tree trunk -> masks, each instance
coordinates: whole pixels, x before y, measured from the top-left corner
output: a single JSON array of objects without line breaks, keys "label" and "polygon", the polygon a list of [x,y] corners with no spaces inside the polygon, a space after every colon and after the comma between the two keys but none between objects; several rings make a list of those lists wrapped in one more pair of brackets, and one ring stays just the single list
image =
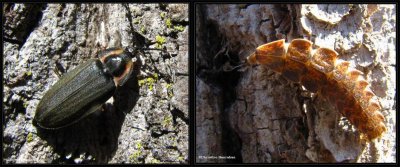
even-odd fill
[{"label": "tree trunk", "polygon": [[[377,162],[395,162],[396,149],[395,138],[396,122],[395,95],[396,91],[395,82],[396,34],[395,5],[331,5],[327,4],[319,5],[282,5],[278,4],[268,5],[200,5],[196,6],[196,145],[196,162],[237,163],[295,163],[358,162],[368,163]],[[349,61],[353,67],[363,72],[373,91],[379,99],[382,108],[380,112],[384,115],[387,131],[381,138],[368,142],[360,139],[360,133],[331,105],[322,97],[307,91],[300,84],[292,83],[262,64],[241,72],[237,70],[229,71],[224,67],[237,65],[253,52],[257,46],[279,39],[286,39],[286,43],[296,38],[304,38],[313,42],[313,48],[325,47],[333,49],[339,53],[339,59]]]},{"label": "tree trunk", "polygon": [[[188,43],[189,35],[188,4],[39,4],[34,4],[4,4],[3,9],[4,31],[3,94],[4,112],[3,163],[167,163],[188,163],[188,103]],[[94,113],[71,126],[57,130],[46,130],[33,126],[32,121],[38,104],[44,94],[58,79],[52,70],[57,69],[67,72],[90,58],[97,58],[96,54],[103,49],[113,47],[145,49],[135,54],[137,67],[135,75],[122,87],[117,89],[113,97],[104,105],[102,110]],[[167,51],[153,50],[144,50],[148,48],[161,48]]]}]

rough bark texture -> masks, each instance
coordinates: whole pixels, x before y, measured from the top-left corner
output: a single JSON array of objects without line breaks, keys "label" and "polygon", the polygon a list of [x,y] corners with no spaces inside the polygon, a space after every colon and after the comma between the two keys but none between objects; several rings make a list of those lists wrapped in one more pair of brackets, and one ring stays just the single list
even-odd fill
[{"label": "rough bark texture", "polygon": [[[396,119],[395,98],[396,89],[395,73],[395,48],[396,12],[395,5],[299,5],[288,5],[284,4],[262,5],[196,5],[196,145],[196,163],[212,162],[221,163],[227,162],[260,163],[313,163],[336,162],[395,162],[396,151],[395,132]],[[243,71],[223,71],[227,64],[237,65],[253,52],[258,45],[283,38],[289,41],[295,38],[303,38],[313,41],[314,48],[323,47],[332,48],[338,52],[341,59],[351,62],[353,67],[363,72],[366,79],[371,85],[372,91],[378,96],[387,129],[386,133],[379,139],[368,142],[361,140],[359,132],[332,106],[328,104],[324,98],[306,91],[298,83],[292,83],[264,66],[257,66]]]},{"label": "rough bark texture", "polygon": [[[3,163],[143,163],[188,163],[188,157],[188,57],[189,24],[187,4],[39,4],[4,4],[3,9],[4,32],[3,71],[3,119]],[[103,107],[102,111],[97,111],[86,118],[69,127],[58,130],[45,130],[35,127],[32,123],[37,105],[44,94],[58,79],[53,70],[57,67],[63,71],[68,71],[90,58],[96,58],[96,53],[103,49],[117,46],[127,48],[131,47],[146,48],[163,48],[168,52],[156,51],[145,51],[147,54],[136,54],[136,62],[142,62],[135,73],[125,86],[117,90],[116,94]]]}]

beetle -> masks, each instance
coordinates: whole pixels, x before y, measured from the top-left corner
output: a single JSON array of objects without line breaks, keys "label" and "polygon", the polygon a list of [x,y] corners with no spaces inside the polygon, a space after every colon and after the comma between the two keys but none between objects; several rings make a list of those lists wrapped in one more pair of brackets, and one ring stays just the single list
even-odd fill
[{"label": "beetle", "polygon": [[62,76],[45,94],[39,103],[35,113],[34,122],[40,127],[46,129],[59,129],[73,124],[97,110],[113,95],[117,88],[125,84],[130,77],[134,68],[134,64],[131,59],[133,54],[121,48],[109,48],[99,53],[99,58],[89,60]]}]

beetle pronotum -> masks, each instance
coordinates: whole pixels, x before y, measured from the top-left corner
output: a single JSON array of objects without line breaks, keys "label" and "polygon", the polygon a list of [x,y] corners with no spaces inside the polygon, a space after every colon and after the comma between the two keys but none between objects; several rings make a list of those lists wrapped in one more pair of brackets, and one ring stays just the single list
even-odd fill
[{"label": "beetle pronotum", "polygon": [[257,64],[266,65],[271,69],[281,74],[286,78],[294,82],[299,82],[308,90],[314,93],[317,93],[324,97],[339,110],[342,115],[348,118],[350,122],[356,126],[365,136],[367,140],[371,140],[381,136],[386,130],[384,122],[384,117],[379,111],[381,106],[372,98],[376,95],[369,89],[369,84],[362,76],[362,72],[355,69],[349,68],[349,62],[345,61],[337,60],[338,53],[333,50],[326,48],[319,48],[312,51],[312,43],[304,39],[293,39],[290,44],[285,44],[285,40],[282,39],[259,46],[253,54],[247,57],[246,64],[251,65]]},{"label": "beetle pronotum", "polygon": [[91,59],[67,73],[48,90],[39,103],[35,113],[34,121],[41,127],[47,129],[58,129],[72,124],[87,116],[95,111],[113,95],[117,87],[124,85],[129,78],[133,70],[134,64],[131,60],[132,56],[131,53],[127,52],[120,48],[111,48],[99,53],[99,59]]}]

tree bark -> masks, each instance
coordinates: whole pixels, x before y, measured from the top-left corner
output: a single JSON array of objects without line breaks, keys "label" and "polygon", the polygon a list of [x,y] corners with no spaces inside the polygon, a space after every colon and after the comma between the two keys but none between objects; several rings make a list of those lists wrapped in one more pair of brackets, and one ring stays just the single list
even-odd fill
[{"label": "tree bark", "polygon": [[[374,4],[362,5],[332,5],[326,4],[318,5],[254,4],[248,5],[238,4],[234,5],[196,5],[196,155],[196,162],[235,163],[305,163],[350,162],[370,163],[375,162],[395,162],[396,149],[395,138],[396,122],[395,95],[396,91],[395,70],[396,13],[395,5],[378,5]],[[264,66],[260,65],[241,72],[237,70],[229,71],[225,70],[227,64],[231,66],[237,65],[253,52],[258,45],[284,38],[288,42],[296,38],[304,38],[313,42],[313,48],[325,47],[333,49],[339,53],[339,59],[351,62],[353,67],[363,72],[373,91],[379,99],[387,130],[382,137],[371,142],[366,142],[360,139],[360,133],[332,106],[328,104],[324,98],[307,91],[299,84],[291,82]]]},{"label": "tree bark", "polygon": [[[188,43],[189,35],[188,4],[38,4],[34,4],[4,4],[3,9],[4,30],[3,95],[4,110],[3,163],[159,163],[188,163],[188,128],[189,124],[188,104]],[[101,50],[112,47],[145,49],[135,54],[137,67],[135,74],[122,88],[118,88],[115,94],[103,107],[102,111],[97,111],[74,125],[58,130],[44,130],[31,125],[37,105],[44,94],[58,79],[52,70],[57,69],[67,72],[90,58],[97,58],[96,54]],[[160,48],[167,51],[154,50],[144,50],[147,48]]]}]

